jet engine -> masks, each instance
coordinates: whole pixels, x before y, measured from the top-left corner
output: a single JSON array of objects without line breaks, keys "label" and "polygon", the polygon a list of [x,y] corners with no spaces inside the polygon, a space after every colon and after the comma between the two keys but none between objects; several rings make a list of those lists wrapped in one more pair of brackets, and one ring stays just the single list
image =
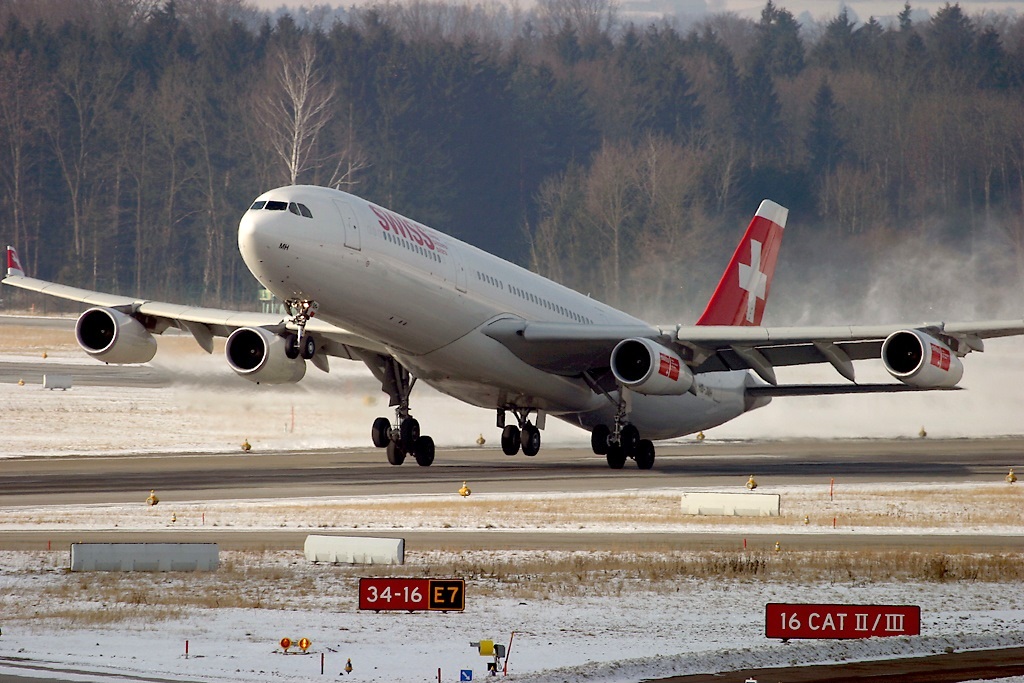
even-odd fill
[{"label": "jet engine", "polygon": [[613,375],[622,386],[642,394],[653,395],[681,395],[689,391],[693,384],[694,378],[689,368],[674,351],[649,339],[643,338],[634,338],[620,341],[612,351],[610,364]]},{"label": "jet engine", "polygon": [[902,330],[890,334],[882,344],[881,356],[886,370],[895,378],[908,385],[925,388],[946,388],[955,386],[960,380],[963,374],[963,365],[955,353],[943,342],[919,330]]},{"label": "jet engine", "polygon": [[84,312],[78,319],[76,326],[76,339],[82,349],[90,356],[106,363],[125,364],[145,363],[153,358],[157,350],[157,343],[151,333],[136,319],[115,309],[100,307],[94,307]]},{"label": "jet engine", "polygon": [[305,361],[300,357],[293,359],[288,358],[285,352],[286,343],[284,338],[263,328],[253,327],[246,327],[235,330],[227,339],[225,349],[228,364],[240,376],[255,383],[280,384],[297,382],[303,378],[306,370]]}]

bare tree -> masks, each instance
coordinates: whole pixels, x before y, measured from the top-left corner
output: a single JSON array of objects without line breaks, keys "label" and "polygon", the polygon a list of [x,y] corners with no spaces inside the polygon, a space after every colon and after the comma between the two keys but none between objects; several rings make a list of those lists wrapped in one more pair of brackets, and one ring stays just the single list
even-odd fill
[{"label": "bare tree", "polygon": [[539,0],[536,10],[542,26],[547,34],[554,35],[567,26],[574,31],[582,43],[595,42],[600,36],[610,34],[614,28],[617,18],[618,4],[613,0]]},{"label": "bare tree", "polygon": [[269,70],[268,79],[255,90],[255,116],[274,153],[284,165],[288,182],[296,185],[299,175],[322,164],[322,160],[315,159],[313,154],[319,135],[330,119],[330,107],[336,93],[317,66],[317,52],[312,39],[307,36],[300,40],[297,52],[291,54],[285,47],[278,47],[268,60]]},{"label": "bare tree", "polygon": [[41,83],[26,53],[19,56],[6,52],[0,55],[0,140],[6,159],[0,166],[2,177],[6,180],[12,211],[13,244],[22,249],[22,256],[28,258],[28,234],[25,228],[26,179],[39,157],[32,153],[35,139],[39,134],[38,122],[41,120],[51,98],[51,91]]},{"label": "bare tree", "polygon": [[127,72],[123,65],[111,59],[102,60],[99,65],[84,42],[80,41],[63,50],[54,85],[61,98],[51,109],[52,114],[45,119],[45,128],[68,191],[71,204],[73,253],[76,265],[81,268],[85,254],[86,223],[94,218],[91,212],[103,181],[107,178],[109,151],[105,146],[104,126],[110,122],[120,88]]}]

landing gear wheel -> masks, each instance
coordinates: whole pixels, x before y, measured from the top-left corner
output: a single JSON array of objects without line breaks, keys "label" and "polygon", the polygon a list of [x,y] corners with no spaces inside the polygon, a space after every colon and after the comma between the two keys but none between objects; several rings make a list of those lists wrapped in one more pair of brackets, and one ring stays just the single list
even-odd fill
[{"label": "landing gear wheel", "polygon": [[640,441],[640,437],[638,429],[633,424],[628,424],[623,426],[620,432],[619,443],[624,453],[628,457],[634,457],[637,450],[637,447]]},{"label": "landing gear wheel", "polygon": [[371,436],[374,446],[378,448],[386,448],[391,441],[390,439],[391,425],[388,419],[383,417],[379,417],[374,420],[371,431]]},{"label": "landing gear wheel", "polygon": [[387,445],[387,457],[388,461],[391,465],[400,466],[404,461],[406,456],[406,452],[397,442],[390,441]]},{"label": "landing gear wheel", "polygon": [[608,438],[610,434],[609,428],[605,425],[599,424],[592,429],[591,440],[592,451],[597,455],[606,455],[609,451],[609,447]]},{"label": "landing gear wheel", "polygon": [[308,334],[303,337],[302,343],[301,354],[304,359],[309,360],[314,357],[317,347],[316,341],[313,336]]},{"label": "landing gear wheel", "polygon": [[420,427],[417,420],[411,417],[403,420],[400,426],[400,442],[404,451],[408,452],[413,450],[417,441],[420,437]]},{"label": "landing gear wheel", "polygon": [[519,429],[514,425],[508,425],[503,428],[501,439],[501,446],[503,451],[506,455],[513,456],[519,452],[521,445],[521,438]]},{"label": "landing gear wheel", "polygon": [[290,333],[285,338],[285,354],[288,358],[293,360],[299,357],[300,351],[298,344],[298,336],[294,333]]},{"label": "landing gear wheel", "polygon": [[655,449],[653,443],[649,440],[642,440],[638,443],[635,455],[635,460],[637,465],[640,470],[649,470],[653,468],[655,457]]},{"label": "landing gear wheel", "polygon": [[525,455],[531,457],[537,455],[541,446],[541,434],[539,429],[533,425],[528,423],[523,427],[522,434],[522,450]]},{"label": "landing gear wheel", "polygon": [[626,459],[626,455],[621,446],[615,445],[609,445],[606,456],[608,466],[612,469],[623,469]]},{"label": "landing gear wheel", "polygon": [[413,453],[418,465],[422,467],[428,467],[433,463],[435,455],[435,446],[431,436],[420,436],[416,441]]}]

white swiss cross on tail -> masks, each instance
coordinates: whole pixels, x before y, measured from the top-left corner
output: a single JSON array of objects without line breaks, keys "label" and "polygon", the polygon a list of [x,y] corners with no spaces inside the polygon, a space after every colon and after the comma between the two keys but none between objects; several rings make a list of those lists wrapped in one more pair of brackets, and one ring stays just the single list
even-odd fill
[{"label": "white swiss cross on tail", "polygon": [[762,244],[759,240],[750,239],[750,264],[738,263],[739,283],[740,288],[747,292],[746,322],[754,324],[757,299],[765,300],[767,291],[767,276],[761,269],[761,262]]},{"label": "white swiss cross on tail", "polygon": [[761,324],[788,212],[785,208],[769,200],[764,200],[748,227],[706,308],[697,325],[757,326]]}]

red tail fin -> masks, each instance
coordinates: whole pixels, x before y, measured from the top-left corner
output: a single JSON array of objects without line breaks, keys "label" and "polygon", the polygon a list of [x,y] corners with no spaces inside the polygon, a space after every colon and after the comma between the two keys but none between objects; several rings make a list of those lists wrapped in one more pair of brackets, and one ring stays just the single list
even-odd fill
[{"label": "red tail fin", "polygon": [[769,200],[763,200],[735,252],[704,312],[698,321],[697,325],[721,325],[760,326],[774,271],[788,213],[787,209]]},{"label": "red tail fin", "polygon": [[24,276],[24,271],[21,265],[16,250],[11,246],[7,246],[7,276],[16,275]]}]

